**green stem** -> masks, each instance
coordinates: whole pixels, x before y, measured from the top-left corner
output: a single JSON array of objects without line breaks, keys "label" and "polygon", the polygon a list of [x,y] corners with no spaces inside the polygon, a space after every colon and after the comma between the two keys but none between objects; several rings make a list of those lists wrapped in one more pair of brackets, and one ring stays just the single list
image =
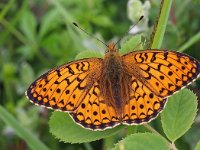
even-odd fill
[{"label": "green stem", "polygon": [[11,25],[7,20],[3,19],[2,20],[1,22],[3,26],[9,30],[9,32],[10,32],[19,40],[23,43],[28,45],[32,45],[32,43],[26,39],[23,35],[24,34],[22,34]]},{"label": "green stem", "polygon": [[13,7],[13,5],[15,1],[16,0],[10,0],[8,4],[5,6],[4,5],[4,9],[1,11],[0,16],[0,23],[4,17],[7,13],[11,7],[12,5]]},{"label": "green stem", "polygon": [[195,35],[188,41],[178,49],[179,52],[183,52],[184,51],[192,45],[197,42],[200,41],[200,31]]},{"label": "green stem", "polygon": [[161,5],[160,12],[157,23],[154,28],[154,31],[152,36],[153,36],[152,42],[151,49],[159,49],[161,47],[165,31],[168,20],[169,14],[170,14],[170,10],[172,2],[172,0],[162,0]]},{"label": "green stem", "polygon": [[[16,26],[16,25],[19,21],[23,13],[25,8],[26,8],[27,4],[27,0],[23,0],[21,5],[18,9],[18,11],[14,14],[16,15],[13,15],[11,20],[9,20],[9,22],[10,26],[14,26],[12,27]],[[8,30],[4,30],[4,38],[7,39],[9,35],[10,31]],[[5,17],[5,13],[2,17],[2,19],[0,16],[0,24],[4,15]],[[7,28],[6,25],[5,28]]]},{"label": "green stem", "polygon": [[0,107],[0,115],[1,113],[0,117],[3,121],[15,130],[15,133],[25,141],[26,141],[26,142],[31,149],[36,150],[49,150],[49,148],[45,145],[35,136],[34,137],[34,133],[32,133],[20,124],[6,109],[1,106]]}]

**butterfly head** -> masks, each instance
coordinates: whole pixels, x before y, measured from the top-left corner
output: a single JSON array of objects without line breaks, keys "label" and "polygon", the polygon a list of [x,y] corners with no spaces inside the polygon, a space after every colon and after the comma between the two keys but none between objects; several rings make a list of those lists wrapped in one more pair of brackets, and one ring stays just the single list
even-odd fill
[{"label": "butterfly head", "polygon": [[117,52],[117,49],[115,47],[115,43],[112,42],[108,44],[108,48],[106,52],[106,53],[110,53]]},{"label": "butterfly head", "polygon": [[107,60],[108,58],[108,60],[112,59],[116,59],[120,57],[118,50],[115,46],[116,46],[116,44],[112,42],[113,43],[110,43],[106,46],[108,47],[105,53],[105,57],[103,57]]}]

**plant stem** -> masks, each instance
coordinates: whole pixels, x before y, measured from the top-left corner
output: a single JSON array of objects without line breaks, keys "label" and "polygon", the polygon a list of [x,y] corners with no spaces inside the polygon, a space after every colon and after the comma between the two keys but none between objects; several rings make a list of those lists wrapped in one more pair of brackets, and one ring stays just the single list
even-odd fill
[{"label": "plant stem", "polygon": [[28,145],[31,149],[36,150],[49,150],[49,148],[37,138],[34,134],[35,133],[32,133],[27,129],[22,126],[23,125],[19,123],[6,109],[1,106],[0,107],[0,119],[2,120],[11,127],[12,127],[12,128],[18,136],[24,140]]},{"label": "plant stem", "polygon": [[157,23],[154,28],[154,30],[152,34],[153,39],[152,40],[151,49],[159,49],[161,47],[164,35],[168,20],[169,15],[172,2],[172,0],[162,0],[161,5],[160,12]]},{"label": "plant stem", "polygon": [[10,0],[7,5],[6,4],[0,14],[0,23],[1,21],[5,16],[10,9],[13,5],[15,1],[16,0]]},{"label": "plant stem", "polygon": [[200,41],[200,31],[195,35],[188,41],[177,50],[180,52],[182,52],[188,48],[195,43],[199,41]]},{"label": "plant stem", "polygon": [[8,29],[8,31],[14,35],[17,39],[23,43],[28,45],[32,45],[32,43],[26,39],[23,35],[24,34],[22,34],[11,25],[8,21],[3,18],[2,17],[1,23],[4,27]]}]

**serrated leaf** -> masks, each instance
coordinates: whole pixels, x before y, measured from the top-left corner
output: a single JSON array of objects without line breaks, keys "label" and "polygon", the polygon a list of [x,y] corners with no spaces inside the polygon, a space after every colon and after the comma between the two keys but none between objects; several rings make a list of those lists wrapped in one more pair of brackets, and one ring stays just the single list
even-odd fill
[{"label": "serrated leaf", "polygon": [[142,49],[141,39],[141,35],[139,34],[137,35],[135,35],[129,39],[125,42],[124,43],[122,46],[123,47],[119,50],[120,54],[125,54],[126,53],[135,51],[137,49]]},{"label": "serrated leaf", "polygon": [[161,120],[164,132],[169,139],[174,142],[175,141],[183,135],[191,126],[193,122],[196,115],[197,109],[197,98],[194,94],[194,93],[187,89],[183,89],[185,90],[181,90],[180,92],[169,98],[169,102],[167,103],[166,107],[161,115]]},{"label": "serrated leaf", "polygon": [[199,140],[195,148],[195,150],[200,150],[200,140]]},{"label": "serrated leaf", "polygon": [[167,147],[167,142],[160,136],[156,135],[152,133],[136,133],[138,134],[133,134],[129,136],[128,136],[115,145],[115,147],[111,150],[120,150],[118,149],[125,150],[169,150],[168,145]]},{"label": "serrated leaf", "polygon": [[98,58],[102,58],[103,57],[102,54],[96,51],[88,50],[87,50],[80,52],[75,58],[76,60],[84,58],[89,58],[93,57]]},{"label": "serrated leaf", "polygon": [[67,113],[61,112],[53,112],[53,113],[50,119],[49,124],[50,128],[50,132],[58,139],[66,143],[81,143],[95,141],[103,138],[108,137],[115,134],[120,131],[123,127],[124,126],[119,126],[112,129],[110,129],[103,131],[93,131],[86,129],[85,129],[78,125],[71,119]]}]

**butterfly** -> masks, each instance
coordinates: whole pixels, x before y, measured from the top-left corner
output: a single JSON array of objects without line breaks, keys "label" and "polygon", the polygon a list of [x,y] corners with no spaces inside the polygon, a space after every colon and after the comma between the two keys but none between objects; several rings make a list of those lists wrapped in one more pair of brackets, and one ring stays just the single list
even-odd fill
[{"label": "butterfly", "polygon": [[144,50],[131,52],[124,55],[120,55],[115,47],[115,44],[112,43],[108,45],[108,50],[103,59],[101,58],[88,58],[74,61],[67,63],[48,71],[42,75],[32,83],[26,92],[26,96],[34,104],[48,108],[68,113],[77,124],[87,129],[96,130],[103,130],[117,126],[121,124],[130,125],[138,125],[150,122],[153,118],[154,120],[164,108],[168,99],[168,97],[185,87],[199,77],[200,73],[200,62],[188,55],[174,51],[164,50]]}]

